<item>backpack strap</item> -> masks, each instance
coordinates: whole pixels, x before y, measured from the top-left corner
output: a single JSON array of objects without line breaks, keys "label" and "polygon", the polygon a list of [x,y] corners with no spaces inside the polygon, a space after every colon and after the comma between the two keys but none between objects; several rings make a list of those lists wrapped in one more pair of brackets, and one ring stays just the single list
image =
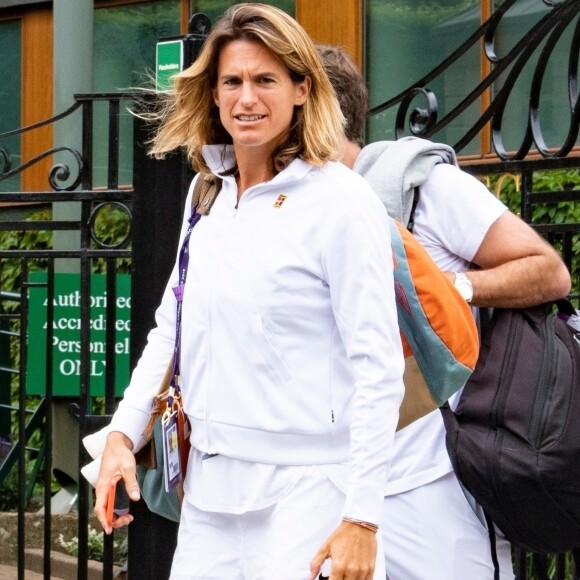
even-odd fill
[{"label": "backpack strap", "polygon": [[192,206],[199,215],[208,215],[211,208],[222,186],[222,179],[211,173],[199,173],[199,175],[194,186],[192,198]]},{"label": "backpack strap", "polygon": [[419,201],[420,191],[419,186],[415,186],[413,193],[413,199],[409,219],[407,223],[407,229],[412,233],[415,225],[414,220],[414,216],[417,205]]},{"label": "backpack strap", "polygon": [[488,513],[484,509],[484,515],[488,530],[488,533],[490,541],[490,550],[493,564],[494,568],[494,580],[500,580],[500,570],[498,556],[497,557],[496,539],[495,526],[491,518]]}]

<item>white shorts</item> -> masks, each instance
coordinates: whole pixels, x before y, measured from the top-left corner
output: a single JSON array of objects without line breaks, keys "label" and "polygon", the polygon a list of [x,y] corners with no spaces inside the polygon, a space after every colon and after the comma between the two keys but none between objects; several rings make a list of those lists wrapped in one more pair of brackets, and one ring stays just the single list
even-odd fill
[{"label": "white shorts", "polygon": [[[473,499],[461,486],[454,474],[450,473],[430,483],[412,490],[385,498],[383,516],[381,523],[387,580],[493,580],[494,573],[487,527],[470,503]],[[511,547],[498,530],[496,537],[496,548],[500,566],[500,580],[510,580],[514,578],[511,556]]]},{"label": "white shorts", "polygon": [[[238,515],[201,511],[185,500],[182,510],[177,546],[172,565],[171,580],[308,580],[310,575],[310,562],[324,542],[340,523],[345,497],[327,477],[319,466],[308,467],[291,492],[271,507]],[[377,563],[373,580],[385,580],[385,575],[381,536],[377,533]],[[328,561],[322,571],[328,569]]]}]

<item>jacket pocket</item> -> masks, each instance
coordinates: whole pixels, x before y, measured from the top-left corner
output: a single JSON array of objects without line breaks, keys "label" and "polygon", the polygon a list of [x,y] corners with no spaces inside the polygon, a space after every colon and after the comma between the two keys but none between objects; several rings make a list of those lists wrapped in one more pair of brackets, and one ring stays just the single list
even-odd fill
[{"label": "jacket pocket", "polygon": [[260,314],[253,315],[253,329],[257,340],[255,346],[259,351],[266,367],[276,381],[282,384],[292,380],[293,376],[286,361],[275,332],[270,322]]}]

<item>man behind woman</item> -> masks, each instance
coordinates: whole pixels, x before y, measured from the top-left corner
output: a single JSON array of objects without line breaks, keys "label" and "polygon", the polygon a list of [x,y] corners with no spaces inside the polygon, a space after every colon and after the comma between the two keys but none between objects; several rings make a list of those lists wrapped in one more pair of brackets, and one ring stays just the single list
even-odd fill
[{"label": "man behind woman", "polygon": [[[343,162],[365,177],[396,219],[406,223],[410,215],[416,185],[420,191],[413,217],[413,233],[472,305],[490,307],[523,307],[538,304],[567,295],[570,290],[570,275],[558,254],[527,225],[513,214],[477,180],[454,165],[455,155],[449,146],[407,137],[397,142],[377,142],[363,147],[368,94],[364,79],[346,52],[338,47],[320,46],[319,50],[347,121],[343,151]],[[445,432],[440,412],[435,411],[396,433],[391,467],[385,489],[385,500],[380,530],[383,537],[387,578],[391,580],[491,580],[494,576],[489,537],[482,511],[454,474],[445,445]],[[498,531],[497,548],[502,580],[513,578],[510,546]],[[426,172],[421,162],[425,155],[442,160]],[[400,188],[393,192],[393,183],[400,183]]]}]

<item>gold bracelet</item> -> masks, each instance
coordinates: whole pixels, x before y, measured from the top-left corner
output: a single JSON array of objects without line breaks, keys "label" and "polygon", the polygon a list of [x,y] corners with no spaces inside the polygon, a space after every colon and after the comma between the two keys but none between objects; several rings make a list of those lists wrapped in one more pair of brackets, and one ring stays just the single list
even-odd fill
[{"label": "gold bracelet", "polygon": [[343,517],[343,521],[357,525],[369,530],[373,532],[373,533],[377,533],[378,529],[378,525],[377,525],[367,522],[346,517]]}]

